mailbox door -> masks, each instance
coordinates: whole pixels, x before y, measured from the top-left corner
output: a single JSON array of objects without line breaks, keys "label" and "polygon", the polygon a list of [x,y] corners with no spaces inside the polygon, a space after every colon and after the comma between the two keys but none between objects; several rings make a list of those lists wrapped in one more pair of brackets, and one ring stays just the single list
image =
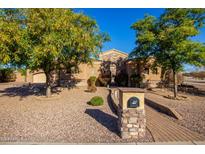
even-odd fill
[{"label": "mailbox door", "polygon": [[130,108],[135,108],[139,107],[140,101],[137,97],[132,97],[128,100],[127,105],[127,107]]}]

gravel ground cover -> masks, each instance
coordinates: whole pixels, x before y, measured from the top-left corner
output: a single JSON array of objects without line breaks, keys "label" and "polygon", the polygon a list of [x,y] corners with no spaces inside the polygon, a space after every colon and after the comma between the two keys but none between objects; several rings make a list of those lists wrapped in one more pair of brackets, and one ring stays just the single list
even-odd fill
[{"label": "gravel ground cover", "polygon": [[[61,92],[59,99],[45,101],[47,100],[38,100],[33,94],[29,92],[28,87],[21,87],[3,84],[0,87],[0,142],[23,142],[30,143],[34,142],[45,143],[77,143],[81,144],[92,143],[132,143],[137,141],[135,140],[123,140],[118,136],[117,125],[117,117],[111,110],[108,99],[108,90],[105,88],[98,88],[97,93],[91,93],[85,92],[86,88],[82,88],[66,89]],[[92,97],[98,95],[104,98],[104,105],[99,107],[94,107],[87,104],[87,103]],[[148,130],[145,139],[141,139],[137,142],[154,142],[151,135]]]},{"label": "gravel ground cover", "polygon": [[[157,89],[153,91],[155,92],[147,92],[146,96],[156,101],[160,101],[160,103],[164,103],[164,104],[169,106],[175,109],[178,113],[182,115],[183,119],[184,120],[177,120],[169,116],[164,115],[166,114],[161,114],[181,125],[188,128],[189,129],[202,134],[205,135],[205,96],[196,96],[188,94],[182,93],[180,93],[178,94],[187,97],[187,99],[183,100],[173,100],[165,98],[163,97],[168,95],[172,95],[174,94],[170,91]],[[163,100],[163,101],[161,100],[162,98]]]}]

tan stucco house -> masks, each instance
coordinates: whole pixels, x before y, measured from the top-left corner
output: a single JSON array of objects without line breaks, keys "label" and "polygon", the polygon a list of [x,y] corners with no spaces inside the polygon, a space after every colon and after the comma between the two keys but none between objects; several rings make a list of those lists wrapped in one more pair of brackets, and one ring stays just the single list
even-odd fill
[{"label": "tan stucco house", "polygon": [[[120,51],[116,49],[110,49],[99,54],[99,58],[94,60],[92,65],[88,64],[80,64],[79,67],[79,73],[73,74],[72,77],[76,81],[76,86],[86,86],[88,78],[91,76],[102,77],[100,78],[109,79],[111,82],[112,75],[114,80],[115,77],[116,79],[119,74],[123,72],[126,75],[123,75],[125,79],[127,80],[127,85],[125,86],[134,86],[131,79],[133,75],[138,74],[142,74],[142,72],[144,77],[143,82],[145,83],[149,82],[152,86],[156,86],[159,81],[160,83],[161,77],[161,69],[159,68],[154,72],[148,67],[143,69],[139,62],[128,59],[128,54],[125,52]],[[44,72],[42,71],[30,72],[28,69],[27,73],[26,82],[35,83],[45,83],[46,79]],[[60,75],[60,80],[62,84],[64,84],[71,81],[71,76],[62,71]],[[21,75],[20,76],[18,72],[17,77],[17,82],[20,82],[24,80]],[[54,74],[54,80],[58,80],[58,78],[57,74]]]}]

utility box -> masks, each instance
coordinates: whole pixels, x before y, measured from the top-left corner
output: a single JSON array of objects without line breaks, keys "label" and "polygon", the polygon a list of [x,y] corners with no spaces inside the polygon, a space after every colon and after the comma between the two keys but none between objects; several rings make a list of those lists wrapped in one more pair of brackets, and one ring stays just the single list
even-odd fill
[{"label": "utility box", "polygon": [[123,138],[135,138],[135,139],[144,137],[146,132],[146,121],[144,105],[144,95],[145,91],[143,89],[137,88],[119,88],[119,101],[118,114],[119,118],[118,123],[122,139]]}]

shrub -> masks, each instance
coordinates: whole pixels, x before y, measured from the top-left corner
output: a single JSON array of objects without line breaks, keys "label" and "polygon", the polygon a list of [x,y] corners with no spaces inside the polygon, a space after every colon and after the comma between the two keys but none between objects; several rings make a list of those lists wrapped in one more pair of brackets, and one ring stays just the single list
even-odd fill
[{"label": "shrub", "polygon": [[90,101],[89,104],[95,106],[99,106],[103,105],[104,102],[102,97],[98,96],[94,96]]},{"label": "shrub", "polygon": [[115,82],[116,82],[118,86],[123,86],[124,87],[128,85],[128,77],[127,73],[123,72],[120,72],[115,78]]},{"label": "shrub", "polygon": [[16,74],[15,74],[13,69],[7,68],[3,69],[1,69],[0,72],[0,76],[1,82],[14,82],[16,79]]},{"label": "shrub", "polygon": [[98,77],[96,81],[96,86],[101,86],[106,87],[110,82],[110,78],[106,78]]},{"label": "shrub", "polygon": [[96,92],[97,90],[95,83],[96,83],[96,77],[95,76],[91,76],[88,80],[87,82],[88,86],[88,91],[92,92]]},{"label": "shrub", "polygon": [[139,74],[132,74],[130,78],[131,82],[131,86],[135,87],[137,87],[135,86],[140,87],[141,84],[143,80],[143,76],[142,78]]}]

